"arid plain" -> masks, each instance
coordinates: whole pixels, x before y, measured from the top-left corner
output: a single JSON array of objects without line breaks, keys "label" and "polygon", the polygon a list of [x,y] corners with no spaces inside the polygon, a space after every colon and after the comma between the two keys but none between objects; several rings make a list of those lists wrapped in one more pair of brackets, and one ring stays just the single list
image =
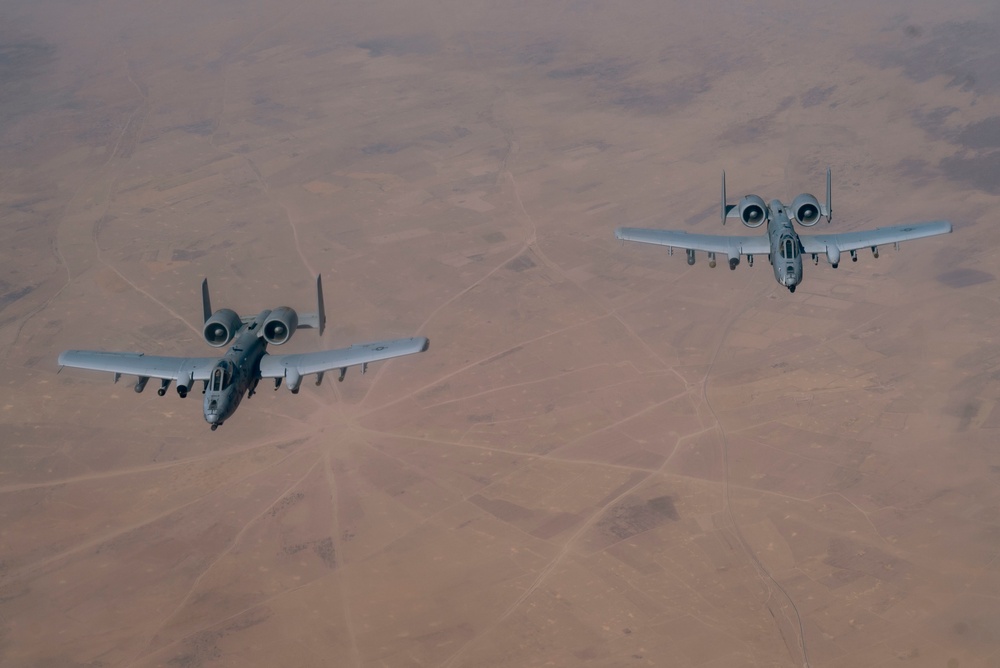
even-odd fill
[{"label": "arid plain", "polygon": [[[7,666],[924,666],[1000,666],[1000,309],[995,276],[1000,264],[1000,11],[987,3],[869,2],[500,2],[174,2],[144,10],[119,0],[4,4],[0,16],[0,664]],[[215,304],[247,313],[284,304],[311,311],[314,274],[324,275],[330,324],[323,338],[303,330],[286,348],[304,351],[417,333],[431,338],[431,350],[290,395],[264,386],[215,434],[203,420],[199,397],[136,395],[129,379],[55,367],[60,350],[79,347],[201,357],[199,282],[209,276]],[[831,267],[809,264],[795,295],[777,285],[765,261],[731,271],[612,239],[615,225],[670,226],[708,233],[745,233],[717,222],[719,172],[726,169],[732,197],[753,191],[767,198],[821,191],[825,166],[834,168],[833,233],[919,220],[952,219],[956,232]]]}]

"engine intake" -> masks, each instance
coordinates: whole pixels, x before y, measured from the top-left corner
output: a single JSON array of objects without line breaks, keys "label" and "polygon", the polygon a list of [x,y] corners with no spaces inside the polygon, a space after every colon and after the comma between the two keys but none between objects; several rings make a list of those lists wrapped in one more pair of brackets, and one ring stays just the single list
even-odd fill
[{"label": "engine intake", "polygon": [[765,203],[762,198],[756,195],[746,195],[740,201],[738,207],[739,215],[744,225],[749,228],[756,228],[767,222],[768,216],[768,211]]},{"label": "engine intake", "polygon": [[263,338],[269,343],[275,345],[280,345],[288,341],[298,326],[298,317],[296,311],[289,307],[282,306],[271,311],[264,323],[262,331]]},{"label": "engine intake", "polygon": [[819,220],[821,216],[821,209],[818,201],[812,194],[804,193],[797,196],[793,201],[791,208],[792,214],[797,223],[805,227],[810,227],[816,224]]},{"label": "engine intake", "polygon": [[203,335],[207,343],[214,347],[221,347],[226,345],[231,341],[242,324],[240,317],[235,311],[226,308],[217,310],[205,323],[203,329]]}]

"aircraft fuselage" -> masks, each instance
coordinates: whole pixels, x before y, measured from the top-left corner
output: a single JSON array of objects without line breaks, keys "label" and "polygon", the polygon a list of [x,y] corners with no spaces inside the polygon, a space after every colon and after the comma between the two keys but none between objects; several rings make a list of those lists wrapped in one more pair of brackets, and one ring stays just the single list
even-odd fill
[{"label": "aircraft fuselage", "polygon": [[787,213],[786,208],[780,200],[774,199],[769,203],[770,214],[767,226],[767,231],[770,244],[770,259],[775,277],[778,282],[793,292],[802,279],[801,242]]},{"label": "aircraft fuselage", "polygon": [[260,327],[270,311],[265,309],[252,322],[242,327],[234,338],[233,344],[215,366],[206,386],[204,401],[204,417],[214,430],[233,414],[249,391],[253,390],[260,378],[260,361],[266,353],[267,342],[259,333]]}]

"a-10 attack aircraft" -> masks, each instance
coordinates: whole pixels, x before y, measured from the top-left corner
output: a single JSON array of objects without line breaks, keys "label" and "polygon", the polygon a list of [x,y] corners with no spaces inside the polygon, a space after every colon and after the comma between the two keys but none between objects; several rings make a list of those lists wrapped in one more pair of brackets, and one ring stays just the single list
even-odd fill
[{"label": "a-10 attack aircraft", "polygon": [[671,255],[674,248],[686,249],[688,265],[695,264],[695,251],[707,251],[710,267],[716,267],[716,254],[727,255],[730,269],[736,269],[742,254],[747,256],[748,265],[752,266],[755,255],[767,255],[777,281],[792,293],[803,279],[802,254],[809,254],[816,265],[820,254],[825,254],[831,266],[837,269],[843,252],[849,252],[852,261],[857,261],[857,250],[868,247],[877,259],[879,246],[891,243],[898,247],[899,242],[952,232],[952,224],[946,220],[894,226],[848,233],[799,236],[794,228],[792,220],[804,227],[812,227],[824,216],[829,223],[832,217],[831,200],[831,173],[828,167],[826,175],[826,203],[821,206],[816,197],[808,193],[798,194],[790,207],[775,199],[768,204],[758,195],[746,195],[735,206],[727,203],[724,171],[722,177],[721,214],[723,226],[728,218],[739,218],[747,228],[756,228],[767,222],[767,234],[756,236],[730,236],[695,234],[681,231],[620,227],[614,232],[617,239],[667,246]]},{"label": "a-10 attack aircraft", "polygon": [[252,396],[261,378],[274,378],[276,391],[283,380],[294,395],[298,393],[303,375],[317,374],[316,385],[320,385],[326,371],[339,369],[339,380],[343,382],[348,366],[361,365],[363,374],[370,362],[426,351],[429,344],[428,338],[418,337],[352,345],[347,348],[309,353],[272,355],[265,352],[268,344],[280,345],[286,343],[298,328],[317,328],[322,336],[326,321],[321,279],[318,275],[316,280],[318,312],[300,315],[287,306],[261,311],[258,315],[242,317],[232,310],[225,308],[212,312],[206,278],[202,284],[204,320],[203,335],[209,345],[219,348],[234,342],[223,357],[185,358],[130,353],[69,350],[59,355],[58,365],[86,369],[113,372],[116,383],[122,374],[136,375],[135,393],[142,392],[150,378],[161,379],[158,396],[163,396],[172,381],[176,382],[177,393],[182,399],[191,391],[196,381],[203,381],[204,417],[214,431],[233,415],[245,395]]}]

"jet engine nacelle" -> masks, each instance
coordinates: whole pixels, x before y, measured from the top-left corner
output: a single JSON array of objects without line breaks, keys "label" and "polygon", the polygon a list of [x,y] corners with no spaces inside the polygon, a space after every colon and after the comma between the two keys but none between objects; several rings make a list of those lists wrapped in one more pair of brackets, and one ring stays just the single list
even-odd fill
[{"label": "jet engine nacelle", "polygon": [[810,227],[816,224],[819,220],[821,216],[821,209],[818,201],[812,194],[804,193],[797,196],[793,201],[791,208],[791,212],[793,217],[797,223],[805,227]]},{"label": "jet engine nacelle", "polygon": [[745,226],[749,228],[757,228],[766,222],[768,217],[767,208],[765,203],[762,198],[756,195],[746,195],[740,201],[738,205],[739,216]]},{"label": "jet engine nacelle", "polygon": [[271,311],[267,317],[262,328],[262,336],[269,344],[280,345],[288,341],[298,326],[298,316],[295,310],[289,307],[282,306]]},{"label": "jet engine nacelle", "polygon": [[207,343],[214,347],[221,347],[226,345],[231,341],[242,324],[240,317],[234,310],[224,308],[214,312],[210,318],[205,322],[203,329],[203,335]]}]

